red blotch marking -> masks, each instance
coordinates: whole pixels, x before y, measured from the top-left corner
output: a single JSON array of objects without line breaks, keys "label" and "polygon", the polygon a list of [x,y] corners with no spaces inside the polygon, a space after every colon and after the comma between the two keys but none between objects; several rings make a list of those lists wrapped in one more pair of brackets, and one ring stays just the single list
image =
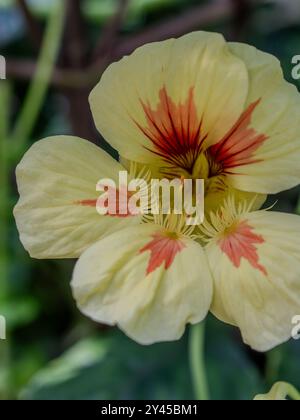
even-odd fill
[{"label": "red blotch marking", "polygon": [[[111,188],[108,189],[108,194],[106,198],[103,198],[103,202],[100,204],[107,207],[111,206],[108,210],[106,216],[117,217],[127,217],[137,215],[131,213],[128,207],[129,200],[133,193],[128,190],[126,194],[126,186],[125,189],[121,187],[121,190],[117,189],[115,190]],[[101,201],[101,197],[98,199],[89,199],[76,201],[75,204],[83,206],[92,207],[96,207],[99,199]]]},{"label": "red blotch marking", "polygon": [[167,93],[165,86],[159,92],[159,102],[156,109],[152,109],[149,103],[145,103],[141,101],[142,106],[145,113],[148,125],[146,128],[135,122],[145,135],[153,143],[154,149],[147,149],[159,156],[166,162],[173,166],[183,168],[191,172],[200,151],[203,143],[208,135],[203,136],[201,132],[202,122],[197,115],[197,111],[194,99],[194,89],[190,88],[186,101],[182,104],[175,104],[170,96]]},{"label": "red blotch marking", "polygon": [[140,250],[140,254],[150,250],[151,254],[146,273],[149,274],[156,270],[159,267],[163,264],[166,271],[172,264],[177,254],[183,250],[187,246],[179,239],[170,237],[165,233],[159,232],[152,235],[153,240]]},{"label": "red blotch marking", "polygon": [[254,233],[252,227],[245,221],[240,223],[237,227],[236,231],[230,234],[224,238],[220,240],[219,244],[222,250],[229,258],[237,269],[240,267],[242,258],[244,258],[255,268],[261,271],[265,275],[267,276],[267,271],[263,265],[259,264],[259,256],[258,256],[256,244],[261,244],[265,242],[263,237]]},{"label": "red blotch marking", "polygon": [[262,99],[260,99],[251,104],[221,141],[209,148],[208,153],[216,163],[220,165],[223,173],[230,173],[229,169],[239,166],[260,162],[261,160],[255,158],[255,152],[268,138],[266,135],[257,133],[255,129],[250,126],[252,119],[253,113]]}]

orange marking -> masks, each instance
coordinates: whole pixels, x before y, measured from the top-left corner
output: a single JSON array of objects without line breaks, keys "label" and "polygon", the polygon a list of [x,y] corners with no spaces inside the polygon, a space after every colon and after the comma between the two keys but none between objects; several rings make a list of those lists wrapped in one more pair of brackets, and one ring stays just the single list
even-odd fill
[{"label": "orange marking", "polygon": [[222,238],[219,242],[221,249],[229,258],[232,262],[235,267],[238,268],[240,267],[242,258],[245,258],[254,268],[260,270],[267,277],[267,271],[263,265],[259,264],[259,256],[257,250],[256,244],[261,244],[265,242],[264,238],[260,235],[255,234],[252,227],[246,221],[242,221],[237,227],[235,231],[229,234],[224,238]]},{"label": "orange marking", "polygon": [[158,232],[152,235],[153,240],[140,250],[140,254],[150,250],[151,254],[146,273],[149,274],[155,271],[159,267],[163,264],[166,271],[172,264],[177,254],[185,248],[185,244],[181,240],[176,237],[172,237],[165,234],[161,232]]}]

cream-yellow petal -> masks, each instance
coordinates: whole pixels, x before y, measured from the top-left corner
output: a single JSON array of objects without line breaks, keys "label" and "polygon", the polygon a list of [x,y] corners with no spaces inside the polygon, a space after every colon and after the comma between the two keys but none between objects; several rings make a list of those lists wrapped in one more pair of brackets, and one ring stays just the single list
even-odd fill
[{"label": "cream-yellow petal", "polygon": [[85,249],[105,235],[139,221],[134,217],[120,217],[100,216],[96,210],[96,202],[101,193],[96,191],[96,185],[101,178],[112,178],[118,186],[118,174],[124,168],[98,147],[87,141],[75,137],[61,136],[42,140],[34,144],[25,155],[17,168],[17,181],[20,198],[14,210],[14,214],[22,243],[33,258],[77,258]]},{"label": "cream-yellow petal", "polygon": [[212,281],[205,255],[200,245],[190,239],[176,237],[166,233],[160,226],[152,224],[145,224],[135,227],[131,227],[121,230],[106,237],[85,252],[80,258],[75,268],[72,283],[73,293],[79,308],[84,314],[96,321],[111,325],[118,325],[129,337],[142,344],[150,344],[155,342],[176,340],[182,336],[187,323],[198,323],[206,316],[210,306],[212,295]]},{"label": "cream-yellow petal", "polygon": [[244,341],[257,351],[267,351],[291,338],[293,328],[292,319],[300,310],[300,217],[276,212],[260,211],[249,213],[234,221],[231,227],[211,240],[206,249],[214,281],[214,297],[211,310],[219,319],[239,327],[241,331]]},{"label": "cream-yellow petal", "polygon": [[203,140],[212,143],[217,139],[222,137],[230,128],[243,111],[248,89],[248,76],[244,62],[231,53],[223,37],[218,34],[203,32],[195,32],[176,39],[146,45],[137,49],[134,53],[109,67],[105,72],[90,96],[90,102],[96,124],[100,132],[119,152],[123,157],[132,160],[160,165],[160,158],[175,163],[179,153],[185,156],[180,158],[180,165],[185,167],[191,165],[190,160]]},{"label": "cream-yellow petal", "polygon": [[284,79],[280,63],[275,57],[245,44],[231,43],[229,48],[236,56],[243,60],[247,67],[249,75],[249,90],[246,104],[246,108],[252,104],[256,104],[251,117],[251,121],[244,133],[240,133],[237,137],[243,146],[238,153],[235,147],[234,152],[227,169],[228,175],[233,186],[239,189],[266,194],[271,193],[277,193],[283,190],[291,188],[299,184],[300,180],[300,168],[299,164],[300,154],[300,120],[299,116],[300,102],[300,95],[295,86],[288,83]]}]

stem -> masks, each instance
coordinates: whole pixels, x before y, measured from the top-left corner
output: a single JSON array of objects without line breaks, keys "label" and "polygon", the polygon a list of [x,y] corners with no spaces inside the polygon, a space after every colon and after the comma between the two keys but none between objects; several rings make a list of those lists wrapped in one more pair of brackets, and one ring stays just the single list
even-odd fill
[{"label": "stem", "polygon": [[12,136],[13,144],[15,148],[13,158],[18,159],[20,154],[22,154],[28,139],[31,135],[46,95],[47,91],[55,64],[63,32],[66,2],[58,0],[55,4],[49,18],[41,48],[41,52],[38,61],[36,71],[26,96],[25,101],[13,131]]},{"label": "stem", "polygon": [[190,366],[193,383],[195,398],[198,400],[209,400],[209,396],[208,385],[206,375],[205,363],[204,359],[205,325],[204,321],[203,322],[191,327],[190,331],[189,344],[189,352]]},{"label": "stem", "polygon": [[266,357],[267,357],[265,373],[266,380],[267,384],[271,386],[277,379],[279,375],[280,368],[282,361],[282,352],[280,347],[278,347],[267,353]]}]

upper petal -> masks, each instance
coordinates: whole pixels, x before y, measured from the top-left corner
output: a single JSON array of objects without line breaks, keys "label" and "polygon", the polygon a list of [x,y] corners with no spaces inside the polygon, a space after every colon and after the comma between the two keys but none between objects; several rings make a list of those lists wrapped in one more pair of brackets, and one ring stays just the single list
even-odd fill
[{"label": "upper petal", "polygon": [[151,224],[146,224],[135,227],[127,228],[108,236],[86,251],[80,258],[75,268],[72,284],[74,296],[82,312],[96,321],[112,325],[116,324],[132,338],[143,344],[150,344],[155,342],[175,340],[181,337],[187,323],[196,323],[201,321],[208,312],[212,296],[212,282],[206,258],[200,245],[190,239],[173,235],[157,225]]},{"label": "upper petal", "polygon": [[232,222],[232,226],[227,226],[226,231],[215,236],[208,245],[206,249],[214,281],[214,297],[211,311],[220,319],[239,327],[245,342],[257,351],[267,351],[291,338],[293,326],[292,319],[300,310],[300,216],[261,211],[246,214]]},{"label": "upper petal", "polygon": [[118,173],[124,168],[98,147],[87,141],[73,137],[61,136],[42,140],[34,144],[25,155],[17,168],[17,181],[20,198],[14,210],[14,214],[22,243],[33,258],[76,258],[88,247],[104,235],[127,225],[138,222],[137,218],[131,217],[122,218],[99,215],[96,210],[96,203],[100,193],[96,191],[96,185],[101,178],[110,178],[118,183]]},{"label": "upper petal", "polygon": [[243,111],[248,89],[248,76],[244,62],[231,53],[223,37],[217,33],[195,32],[176,39],[146,45],[136,50],[133,54],[110,66],[104,73],[100,82],[92,92],[90,102],[96,124],[103,136],[126,158],[147,163],[159,161],[158,157],[175,164],[186,165],[204,141],[212,142],[224,136]]},{"label": "upper petal", "polygon": [[268,194],[277,192],[296,186],[300,181],[300,168],[299,164],[300,154],[300,120],[299,116],[300,96],[295,86],[285,82],[279,60],[274,57],[245,44],[234,44],[230,44],[230,50],[246,64],[249,75],[249,90],[245,109],[247,110],[232,134],[224,140],[221,149],[226,168],[225,169],[234,187],[242,190]]}]

